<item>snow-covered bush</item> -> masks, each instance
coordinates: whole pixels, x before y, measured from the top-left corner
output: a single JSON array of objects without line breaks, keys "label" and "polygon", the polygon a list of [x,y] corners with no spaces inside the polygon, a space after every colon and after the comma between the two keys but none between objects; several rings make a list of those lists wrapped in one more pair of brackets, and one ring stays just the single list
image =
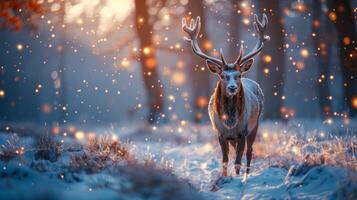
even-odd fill
[{"label": "snow-covered bush", "polygon": [[42,135],[37,137],[36,141],[35,152],[35,159],[48,160],[52,162],[54,162],[58,160],[61,155],[63,151],[63,148],[61,142],[57,141],[54,135],[44,134]]},{"label": "snow-covered bush", "polygon": [[129,152],[126,146],[117,140],[113,140],[109,135],[103,135],[96,138],[90,139],[84,148],[80,153],[72,155],[70,162],[70,169],[75,171],[79,171],[83,170],[89,173],[94,173],[109,167],[115,166],[119,164],[128,163],[133,161],[129,154]]},{"label": "snow-covered bush", "polygon": [[0,160],[7,161],[8,161],[19,155],[22,155],[25,151],[25,150],[24,146],[22,146],[20,141],[19,138],[16,133],[15,133],[11,135],[9,139],[7,139],[4,143],[0,145]]},{"label": "snow-covered bush", "polygon": [[269,165],[283,167],[288,169],[293,165],[298,165],[301,167],[311,167],[319,165],[330,165],[344,167],[357,171],[357,159],[356,155],[357,145],[357,137],[353,135],[338,136],[332,136],[322,135],[322,133],[315,133],[315,135],[311,133],[307,138],[293,130],[288,131],[284,130],[267,132],[263,130],[259,138],[254,145],[254,152],[257,157],[264,158],[269,160]]}]

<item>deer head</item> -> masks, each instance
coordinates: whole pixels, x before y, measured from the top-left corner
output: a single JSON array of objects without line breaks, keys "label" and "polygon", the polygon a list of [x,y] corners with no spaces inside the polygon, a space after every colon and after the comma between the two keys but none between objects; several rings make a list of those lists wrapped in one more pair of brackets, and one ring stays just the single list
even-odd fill
[{"label": "deer head", "polygon": [[267,17],[263,12],[263,18],[261,22],[255,14],[254,16],[254,27],[257,34],[257,41],[255,46],[253,50],[247,54],[248,55],[243,56],[243,48],[241,45],[238,57],[234,63],[227,63],[223,54],[222,48],[220,51],[220,59],[212,57],[202,52],[198,44],[197,40],[201,26],[200,17],[197,17],[196,20],[191,19],[190,24],[188,25],[185,18],[182,19],[182,27],[183,31],[189,35],[189,38],[185,37],[185,40],[191,43],[191,46],[195,54],[202,58],[206,60],[207,66],[212,73],[217,74],[220,78],[223,85],[226,89],[226,94],[230,97],[236,95],[239,91],[241,84],[241,78],[243,74],[249,70],[252,65],[254,60],[253,57],[259,53],[262,49],[264,45],[264,41],[269,40],[269,36],[263,34],[265,30],[268,23]]}]

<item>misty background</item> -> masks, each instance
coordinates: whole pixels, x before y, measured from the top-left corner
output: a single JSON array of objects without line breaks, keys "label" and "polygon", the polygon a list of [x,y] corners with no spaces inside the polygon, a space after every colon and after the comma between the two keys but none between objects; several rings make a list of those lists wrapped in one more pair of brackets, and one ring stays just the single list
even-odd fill
[{"label": "misty background", "polygon": [[201,16],[203,23],[199,40],[202,50],[216,57],[221,47],[226,57],[231,63],[238,56],[240,43],[244,45],[244,52],[249,52],[255,44],[254,30],[252,25],[253,15],[257,14],[261,18],[263,11],[267,14],[269,21],[267,32],[271,39],[256,58],[252,68],[246,75],[259,83],[265,95],[264,119],[271,120],[306,118],[322,119],[341,118],[348,124],[350,118],[356,116],[357,109],[356,58],[356,2],[345,0],[338,1],[330,0],[323,1],[303,0],[274,1],[208,0],[71,0],[44,0],[40,1],[1,1],[0,6],[1,10],[0,53],[0,119],[3,123],[12,122],[28,122],[41,125],[89,124],[93,125],[129,122],[138,122],[146,120],[153,124],[158,124],[173,121],[189,121],[208,124],[207,105],[218,79],[208,71],[203,60],[194,55],[189,44],[182,39],[185,35],[181,29],[181,19]]}]

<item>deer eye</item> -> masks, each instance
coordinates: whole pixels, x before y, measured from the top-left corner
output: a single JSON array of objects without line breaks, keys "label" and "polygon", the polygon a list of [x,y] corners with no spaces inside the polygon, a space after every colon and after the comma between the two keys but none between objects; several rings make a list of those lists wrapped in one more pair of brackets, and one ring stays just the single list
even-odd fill
[{"label": "deer eye", "polygon": [[221,74],[220,78],[221,76],[221,80],[222,79],[228,80],[229,78],[227,75],[223,74]]}]

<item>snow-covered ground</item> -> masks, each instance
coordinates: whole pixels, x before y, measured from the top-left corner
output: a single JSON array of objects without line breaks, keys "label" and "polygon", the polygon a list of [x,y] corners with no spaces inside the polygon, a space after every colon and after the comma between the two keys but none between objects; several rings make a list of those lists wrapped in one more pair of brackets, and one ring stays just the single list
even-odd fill
[{"label": "snow-covered ground", "polygon": [[[73,155],[81,155],[86,151],[90,155],[102,152],[102,148],[90,151],[86,150],[88,140],[77,135],[77,139],[71,137],[55,136],[59,141],[63,139],[62,152],[56,161],[45,160],[41,158],[35,159],[36,146],[33,137],[10,138],[9,133],[1,134],[0,144],[6,144],[7,139],[15,144],[7,146],[15,146],[14,150],[24,148],[21,156],[16,156],[9,161],[1,161],[0,186],[0,196],[10,199],[25,199],[51,198],[66,199],[74,197],[80,199],[199,199],[357,199],[357,169],[356,152],[357,142],[354,122],[343,126],[339,123],[321,125],[317,122],[305,121],[301,122],[278,123],[268,122],[262,123],[257,140],[254,146],[254,158],[252,172],[248,177],[234,175],[232,162],[229,166],[230,171],[228,177],[220,177],[220,149],[214,132],[209,125],[193,125],[187,122],[165,125],[156,127],[142,124],[127,124],[108,129],[102,128],[97,128],[83,134],[88,137],[108,135],[107,139],[118,140],[127,148],[130,159],[135,161],[122,160],[111,157],[110,162],[106,161],[105,166],[98,166],[90,164],[91,168],[82,165],[93,162],[98,163],[96,159],[101,158],[97,155],[88,162],[77,161],[77,166],[71,164]],[[243,174],[245,171],[243,158]],[[234,155],[232,151],[231,161]]]}]

